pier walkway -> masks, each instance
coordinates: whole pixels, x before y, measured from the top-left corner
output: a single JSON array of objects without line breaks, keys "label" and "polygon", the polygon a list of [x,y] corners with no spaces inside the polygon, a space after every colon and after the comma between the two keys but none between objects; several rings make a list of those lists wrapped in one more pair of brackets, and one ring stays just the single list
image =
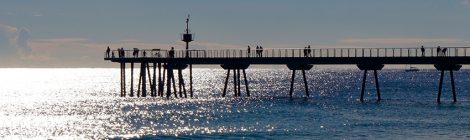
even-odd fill
[{"label": "pier walkway", "polygon": [[[241,96],[240,83],[240,69],[243,73],[246,90],[246,95],[250,96],[248,84],[245,71],[250,65],[258,64],[269,65],[286,65],[292,72],[290,95],[292,98],[293,87],[296,69],[302,71],[305,86],[306,96],[309,96],[305,70],[309,70],[315,65],[357,65],[359,69],[364,71],[360,100],[363,101],[365,87],[365,83],[368,71],[373,71],[376,83],[377,95],[377,100],[381,100],[377,71],[382,69],[387,64],[415,64],[432,65],[441,72],[439,83],[439,89],[436,102],[440,102],[444,72],[449,70],[452,86],[453,99],[456,103],[456,96],[453,72],[459,70],[463,64],[470,64],[470,47],[448,47],[434,48],[423,48],[417,47],[415,48],[339,48],[317,49],[272,49],[256,50],[256,48],[251,48],[251,50],[243,49],[217,50],[163,50],[159,49],[143,50],[113,50],[104,54],[104,60],[121,63],[121,96],[126,96],[126,79],[125,74],[126,62],[131,64],[131,84],[129,96],[134,96],[133,77],[134,63],[140,63],[141,65],[137,95],[139,97],[146,97],[147,86],[146,81],[150,87],[150,93],[152,97],[163,96],[165,80],[166,79],[166,85],[167,98],[171,97],[171,85],[173,82],[173,90],[176,98],[180,97],[187,97],[186,90],[181,70],[189,66],[190,70],[189,76],[190,96],[193,97],[192,90],[192,65],[219,65],[227,71],[227,75],[222,96],[226,96],[227,83],[230,76],[230,71],[233,70],[234,92],[237,97]],[[179,91],[176,93],[176,88],[173,70],[178,70],[178,79]],[[151,76],[151,68],[153,68],[153,79]]]}]

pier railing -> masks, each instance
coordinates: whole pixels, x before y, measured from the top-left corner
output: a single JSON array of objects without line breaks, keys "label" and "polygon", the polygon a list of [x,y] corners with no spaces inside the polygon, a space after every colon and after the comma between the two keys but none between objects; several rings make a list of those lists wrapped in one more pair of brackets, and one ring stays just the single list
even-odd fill
[{"label": "pier railing", "polygon": [[[237,49],[215,50],[174,50],[174,54],[173,58],[272,58],[295,57],[468,57],[470,54],[470,47],[442,47],[438,54],[437,48],[425,48],[423,53],[420,48],[334,48],[312,49],[291,49],[293,48],[285,49],[281,48],[257,50],[252,48],[249,52],[247,49]],[[118,50],[113,50],[108,55],[105,51],[104,56],[106,58],[170,58],[170,50],[154,49],[145,49],[143,50],[124,50],[123,56],[120,56]]]}]

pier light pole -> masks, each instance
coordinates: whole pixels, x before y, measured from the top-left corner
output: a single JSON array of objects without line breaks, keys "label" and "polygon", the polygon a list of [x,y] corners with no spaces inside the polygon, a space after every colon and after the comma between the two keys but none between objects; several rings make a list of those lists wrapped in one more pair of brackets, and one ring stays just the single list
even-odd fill
[{"label": "pier light pole", "polygon": [[[188,58],[189,58],[189,42],[193,41],[193,36],[190,32],[189,27],[189,21],[190,15],[188,14],[186,21],[186,28],[185,33],[183,33],[181,37],[182,41],[184,41],[186,44],[185,57]],[[192,80],[192,64],[189,64],[190,72],[189,71],[190,75],[190,97],[193,97],[193,93]]]},{"label": "pier light pole", "polygon": [[188,13],[188,16],[186,20],[186,29],[184,33],[182,35],[182,42],[183,40],[186,44],[186,52],[185,57],[189,57],[189,51],[188,53],[189,46],[189,42],[193,41],[193,37],[191,33],[190,34],[189,25],[189,20],[190,16]]}]

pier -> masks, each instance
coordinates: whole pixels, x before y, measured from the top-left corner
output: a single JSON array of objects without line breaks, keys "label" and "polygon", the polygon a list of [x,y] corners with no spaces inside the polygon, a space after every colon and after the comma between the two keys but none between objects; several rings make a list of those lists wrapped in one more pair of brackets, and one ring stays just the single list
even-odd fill
[{"label": "pier", "polygon": [[[256,54],[255,50],[238,49],[224,50],[163,50],[159,49],[143,50],[112,50],[111,53],[123,55],[110,56],[105,53],[105,60],[121,64],[121,96],[127,96],[126,91],[126,78],[125,73],[126,65],[130,64],[131,70],[130,92],[128,96],[132,97],[135,96],[133,79],[134,64],[140,64],[140,70],[137,93],[137,97],[146,97],[149,88],[151,97],[165,97],[164,92],[166,90],[166,98],[170,98],[172,94],[177,98],[187,98],[189,92],[189,97],[193,97],[192,84],[192,65],[220,65],[226,72],[224,87],[222,95],[224,98],[227,94],[227,89],[229,78],[233,78],[234,96],[238,97],[242,96],[240,86],[242,78],[244,80],[246,96],[250,96],[249,85],[245,71],[251,65],[284,65],[292,71],[292,77],[290,87],[289,96],[292,97],[293,88],[296,71],[301,71],[305,88],[305,97],[309,96],[308,84],[306,71],[310,70],[315,65],[355,65],[364,72],[360,94],[360,101],[364,101],[364,95],[367,77],[367,72],[372,71],[374,75],[375,84],[377,92],[377,100],[380,101],[381,97],[377,73],[386,65],[395,65],[399,64],[403,65],[410,64],[433,65],[440,73],[439,85],[437,93],[437,102],[439,103],[442,92],[443,80],[446,71],[449,72],[452,89],[453,101],[456,102],[457,98],[453,72],[459,70],[464,64],[470,64],[470,47],[441,47],[449,50],[445,53],[438,53],[436,48],[424,48],[424,54],[419,47],[414,48],[338,48],[316,49],[309,49],[311,53],[305,55],[306,49],[264,49],[261,55]],[[187,86],[181,71],[189,67],[189,91],[185,90]],[[175,83],[175,69],[177,71],[178,87]],[[147,80],[151,88],[145,87]],[[166,89],[163,88],[166,83]]]},{"label": "pier", "polygon": [[[294,80],[296,75],[296,71],[301,71],[305,90],[305,97],[310,97],[306,71],[312,69],[314,65],[355,65],[364,72],[360,94],[360,101],[363,102],[368,71],[373,71],[377,96],[377,101],[381,101],[381,95],[379,84],[378,71],[382,70],[385,65],[403,65],[410,64],[433,65],[436,69],[440,71],[439,87],[437,93],[437,102],[440,103],[440,98],[442,94],[443,78],[446,70],[449,72],[451,81],[453,102],[457,102],[457,95],[455,89],[455,85],[453,72],[459,70],[464,64],[470,64],[470,47],[431,47],[377,48],[317,48],[313,49],[309,46],[301,49],[289,48],[280,48],[264,49],[258,46],[245,49],[203,50],[199,50],[189,49],[189,43],[194,40],[194,36],[189,29],[189,14],[186,23],[186,29],[181,35],[181,41],[186,43],[185,50],[174,50],[173,46],[170,50],[154,49],[142,50],[135,48],[132,50],[123,50],[125,49],[111,50],[108,48],[104,55],[104,60],[119,63],[121,72],[120,78],[121,96],[123,97],[127,96],[126,89],[126,65],[130,64],[131,69],[129,97],[147,97],[147,89],[150,89],[150,97],[163,97],[170,98],[173,92],[174,98],[185,98],[194,96],[193,91],[192,65],[220,65],[226,72],[222,97],[226,97],[231,70],[233,74],[233,90],[235,97],[241,97],[241,71],[243,75],[246,96],[250,96],[249,85],[245,70],[251,65],[284,65],[292,71],[292,76],[290,86],[289,96],[292,97],[294,89]],[[136,96],[134,92],[134,64],[140,64],[140,72]],[[189,67],[189,91],[186,90],[186,85],[182,71]],[[177,70],[178,86],[178,91],[176,88],[175,76],[174,71]],[[147,82],[151,88],[147,88]]]}]

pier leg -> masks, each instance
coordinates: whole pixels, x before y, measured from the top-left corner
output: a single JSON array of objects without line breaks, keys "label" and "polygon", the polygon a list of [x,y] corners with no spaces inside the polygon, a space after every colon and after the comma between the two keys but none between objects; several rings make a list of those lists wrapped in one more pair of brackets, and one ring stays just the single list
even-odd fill
[{"label": "pier leg", "polygon": [[190,97],[193,98],[193,83],[192,68],[192,64],[190,64],[189,67],[189,71],[190,77],[189,75],[190,81],[189,80],[190,83]]},{"label": "pier leg", "polygon": [[244,68],[242,72],[243,72],[243,73],[245,84],[246,92],[248,97],[250,97],[250,95],[248,83],[246,76],[246,73]]},{"label": "pier leg", "polygon": [[131,79],[130,94],[131,98],[132,97],[134,92],[133,90],[133,86],[134,72],[134,64],[132,61],[131,66]]},{"label": "pier leg", "polygon": [[441,70],[440,80],[439,85],[439,90],[438,88],[439,92],[438,90],[437,102],[440,103],[440,99],[442,90],[442,86],[444,74],[444,70]]},{"label": "pier leg", "polygon": [[[178,98],[177,94],[176,85],[174,74],[173,69],[171,71],[171,78],[173,83],[173,87],[174,95],[177,99]],[[171,70],[167,71],[170,72],[170,71]]]},{"label": "pier leg", "polygon": [[292,99],[293,94],[293,90],[295,75],[295,70],[292,70],[292,74],[291,83],[290,90],[289,94]]},{"label": "pier leg", "polygon": [[[167,74],[167,78],[166,76],[167,84],[166,82],[167,86],[167,98],[168,100],[171,95],[171,72],[173,71],[172,66],[171,66],[167,64],[167,72],[168,70]],[[165,68],[164,70],[164,76],[165,74]]]},{"label": "pier leg", "polygon": [[233,73],[234,73],[233,77],[234,81],[233,79],[234,89],[235,96],[236,98],[238,94],[237,91],[237,80],[236,71],[237,70],[233,69]]},{"label": "pier leg", "polygon": [[125,63],[121,63],[121,97],[125,97],[126,96],[126,92],[125,87],[126,89],[125,82]]},{"label": "pier leg", "polygon": [[227,70],[227,75],[225,81],[224,88],[223,92],[222,97],[225,97],[227,89],[228,80],[230,76],[230,69]]},{"label": "pier leg", "polygon": [[[162,95],[161,95],[163,98],[164,88],[165,82],[165,78],[169,79],[167,78],[170,77],[166,75],[169,75],[165,72],[167,71],[164,67],[163,69],[162,84],[162,88],[161,86],[162,92],[161,90]],[[168,80],[166,80],[167,82],[168,84]]]},{"label": "pier leg", "polygon": [[360,101],[363,102],[363,100],[365,89],[365,85],[367,74],[367,70],[364,70],[364,72],[362,86],[361,94]]},{"label": "pier leg", "polygon": [[163,94],[163,87],[161,73],[161,63],[158,63],[158,96],[162,96]]},{"label": "pier leg", "polygon": [[240,69],[237,69],[237,80],[238,86],[237,84],[238,88],[238,92],[236,93],[238,93],[238,97],[242,96],[241,95],[241,83],[240,76],[241,78],[240,73]]},{"label": "pier leg", "polygon": [[156,66],[157,68],[156,63],[153,63],[153,83],[152,81],[153,85],[152,87],[153,91],[153,96],[151,97],[156,97],[157,95],[157,90],[156,85],[157,87],[156,76]]},{"label": "pier leg", "polygon": [[149,84],[151,93],[150,97],[151,96],[152,98],[154,93],[152,88],[153,86],[152,79],[150,69],[150,67],[148,63],[146,63],[147,72],[148,76]]},{"label": "pier leg", "polygon": [[305,71],[303,68],[302,71],[304,83],[306,95],[306,97],[309,97],[308,85],[306,76]]},{"label": "pier leg", "polygon": [[453,99],[454,102],[457,102],[456,96],[455,87],[454,79],[453,70],[450,70],[451,82],[452,87]]},{"label": "pier leg", "polygon": [[182,98],[183,97],[182,92],[182,82],[181,78],[182,80],[181,69],[178,69],[178,86],[179,90],[178,88],[179,97]]},{"label": "pier leg", "polygon": [[145,92],[147,91],[146,86],[146,70],[147,66],[146,68],[147,63],[143,62],[141,64],[141,68],[142,84],[142,95],[140,96],[145,97],[146,97],[147,93]]},{"label": "pier leg", "polygon": [[[142,76],[141,72],[142,74],[142,70],[139,75],[138,87],[137,90],[137,97],[140,97],[141,95],[141,86]],[[131,97],[133,97],[132,95]]]},{"label": "pier leg", "polygon": [[380,101],[381,100],[381,96],[379,87],[379,83],[378,79],[377,70],[374,70],[375,81],[376,85],[377,95],[377,101]]},{"label": "pier leg", "polygon": [[184,97],[185,98],[187,98],[187,94],[185,86],[185,83],[183,75],[182,74],[181,80],[182,86]]}]

